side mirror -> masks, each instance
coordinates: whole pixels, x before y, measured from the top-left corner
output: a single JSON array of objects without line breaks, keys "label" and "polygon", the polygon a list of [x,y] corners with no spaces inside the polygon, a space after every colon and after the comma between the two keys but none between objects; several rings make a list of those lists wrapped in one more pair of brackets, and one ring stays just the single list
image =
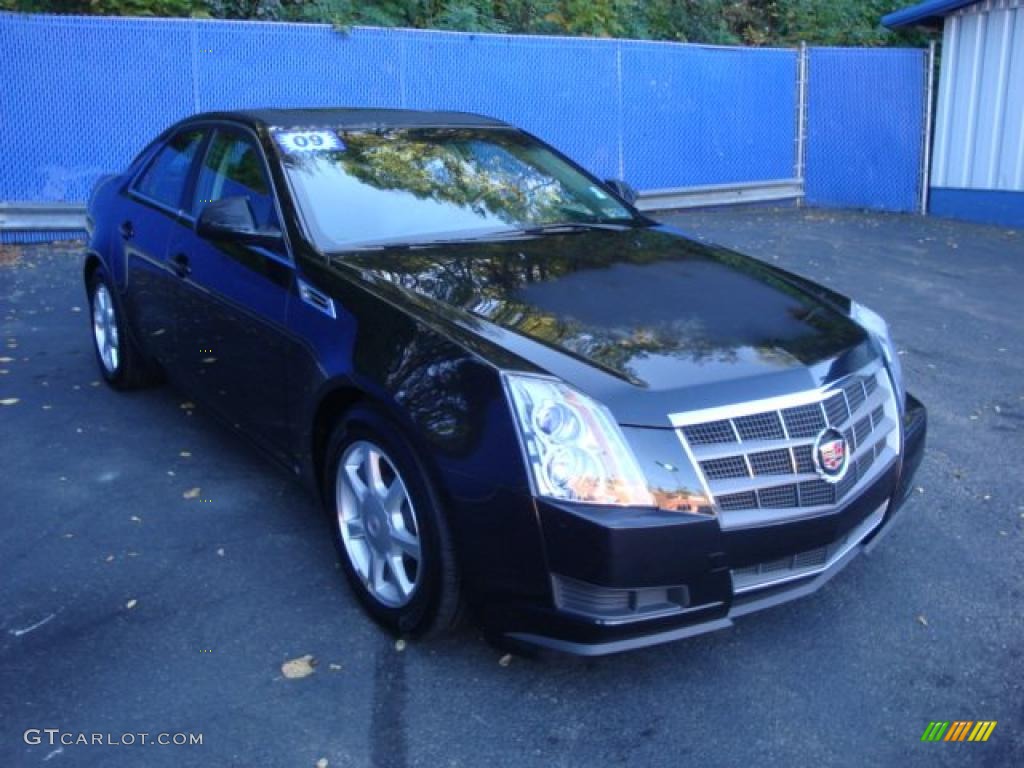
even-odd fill
[{"label": "side mirror", "polygon": [[615,195],[628,204],[632,205],[636,202],[638,195],[635,189],[629,184],[623,180],[613,179],[606,179],[605,184]]},{"label": "side mirror", "polygon": [[220,199],[206,204],[201,211],[196,224],[196,233],[206,239],[213,241],[230,241],[267,246],[279,245],[282,240],[281,232],[276,229],[258,229],[248,200],[240,195]]}]

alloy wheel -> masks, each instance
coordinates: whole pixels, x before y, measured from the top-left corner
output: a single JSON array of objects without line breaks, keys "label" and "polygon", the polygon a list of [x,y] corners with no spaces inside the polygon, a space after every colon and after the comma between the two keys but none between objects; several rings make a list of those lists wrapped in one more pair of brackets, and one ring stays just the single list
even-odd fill
[{"label": "alloy wheel", "polygon": [[119,337],[114,306],[112,297],[106,285],[101,282],[97,284],[93,297],[92,308],[94,339],[100,359],[107,372],[112,375],[116,373],[120,362],[120,354]]},{"label": "alloy wheel", "polygon": [[358,440],[346,447],[338,464],[336,480],[336,508],[339,530],[346,553],[354,569],[370,594],[383,605],[396,609],[408,603],[419,585],[423,571],[419,529],[413,504],[401,475],[383,449],[370,441]]}]

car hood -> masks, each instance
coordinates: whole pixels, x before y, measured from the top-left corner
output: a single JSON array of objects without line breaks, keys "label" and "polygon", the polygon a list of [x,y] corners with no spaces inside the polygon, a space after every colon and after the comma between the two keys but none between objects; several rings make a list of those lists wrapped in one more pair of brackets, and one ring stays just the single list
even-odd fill
[{"label": "car hood", "polygon": [[341,260],[372,280],[389,282],[422,306],[425,302],[465,320],[464,324],[543,371],[559,376],[611,406],[620,422],[665,427],[668,412],[809,389],[865,363],[870,354],[864,331],[842,311],[841,296],[747,256],[697,242],[664,227],[590,231],[483,242],[474,241],[349,253]]}]

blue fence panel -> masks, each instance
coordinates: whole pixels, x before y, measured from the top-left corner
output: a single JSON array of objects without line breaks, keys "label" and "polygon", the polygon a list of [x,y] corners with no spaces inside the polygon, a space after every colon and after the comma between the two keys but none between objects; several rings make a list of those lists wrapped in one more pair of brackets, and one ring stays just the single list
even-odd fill
[{"label": "blue fence panel", "polygon": [[192,112],[190,22],[86,18],[1,15],[0,24],[0,201],[85,201],[97,176],[121,168],[166,126]]},{"label": "blue fence panel", "polygon": [[436,33],[407,33],[406,104],[412,108],[435,108],[473,111],[505,119],[546,140],[601,177],[618,176],[618,95],[615,45],[609,40]]},{"label": "blue fence panel", "polygon": [[[356,28],[343,36],[327,26],[223,21],[40,16],[0,14],[0,202],[83,202],[97,176],[122,169],[139,149],[166,126],[195,111],[267,106],[334,105],[468,110],[504,118],[542,137],[602,177],[624,177],[641,190],[784,179],[794,176],[797,99],[797,52],[789,49],[740,49],[647,42]],[[924,97],[924,53],[917,50],[811,49],[806,184],[809,204],[913,210],[917,197]]]},{"label": "blue fence panel", "polygon": [[749,181],[793,178],[796,152],[795,135],[797,100],[797,54],[795,50],[727,48],[632,42],[622,44],[623,126],[626,177],[638,188],[654,189]]},{"label": "blue fence panel", "polygon": [[867,208],[894,211],[915,211],[917,206],[922,162],[926,52],[902,49],[854,49],[812,48],[809,53],[806,171],[806,202],[811,205]]},{"label": "blue fence panel", "polygon": [[355,30],[344,36],[327,26],[315,25],[195,21],[198,111],[260,107],[341,106],[401,107],[401,35],[384,30]]}]

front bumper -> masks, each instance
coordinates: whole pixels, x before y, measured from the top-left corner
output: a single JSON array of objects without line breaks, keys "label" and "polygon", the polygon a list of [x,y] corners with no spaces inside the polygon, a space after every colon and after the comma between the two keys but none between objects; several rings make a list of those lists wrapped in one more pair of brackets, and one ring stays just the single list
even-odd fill
[{"label": "front bumper", "polygon": [[[927,426],[926,409],[908,394],[903,419],[903,454],[859,495],[824,515],[767,526],[724,532],[713,517],[656,511],[569,507],[538,500],[537,508],[552,585],[548,601],[527,600],[501,606],[496,631],[514,641],[582,655],[603,655],[663,643],[726,627],[737,617],[807,595],[819,589],[862,551],[871,549],[892,528],[913,488],[912,479],[923,457]],[[752,557],[762,564],[754,570],[749,566]]]}]

